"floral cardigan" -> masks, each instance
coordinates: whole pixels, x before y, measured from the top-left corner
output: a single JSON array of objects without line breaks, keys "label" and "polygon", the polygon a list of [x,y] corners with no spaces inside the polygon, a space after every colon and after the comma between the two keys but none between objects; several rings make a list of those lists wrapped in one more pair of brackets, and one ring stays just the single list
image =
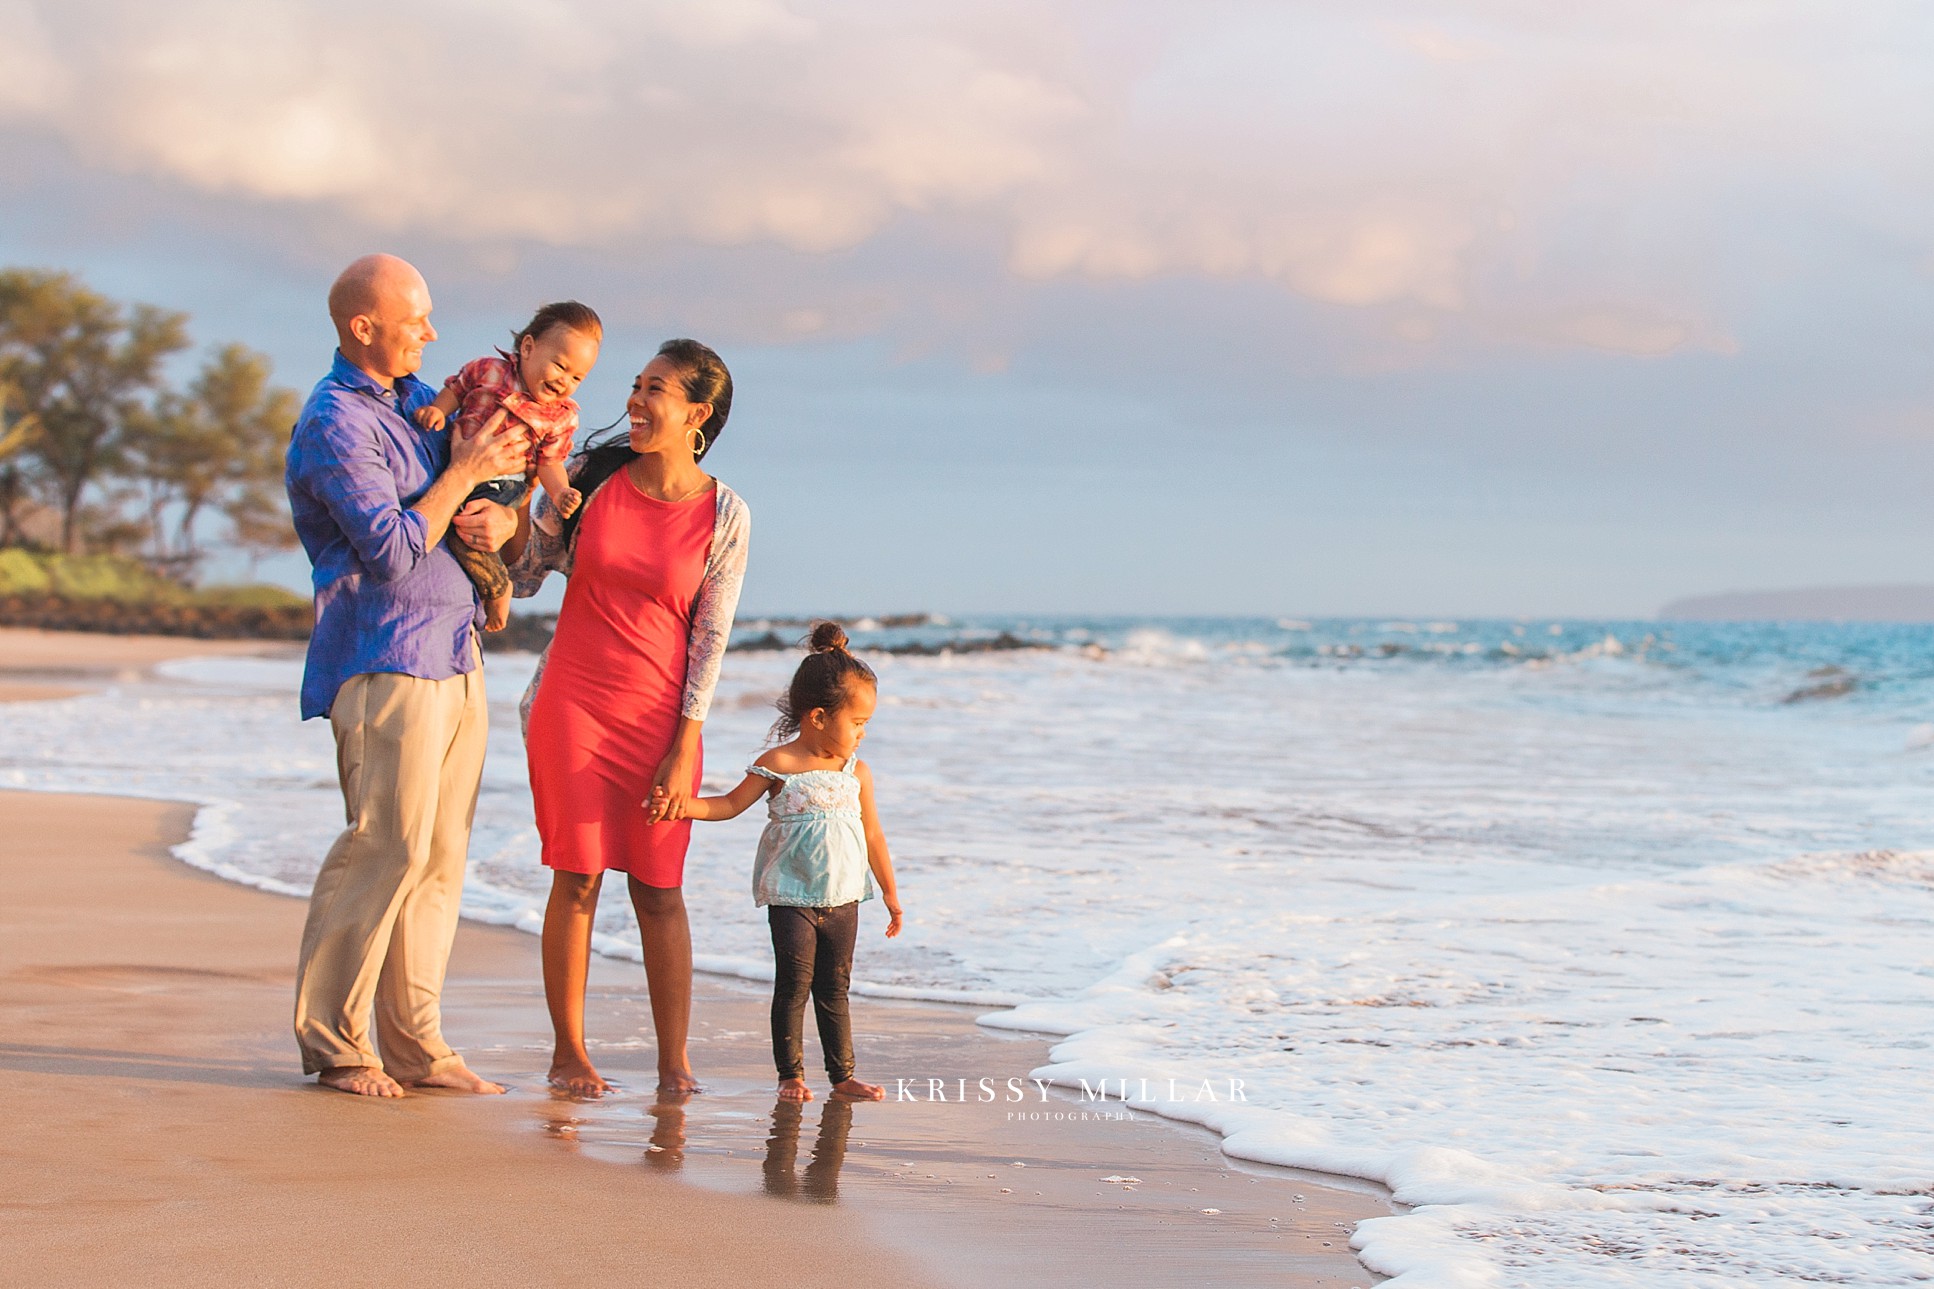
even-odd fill
[{"label": "floral cardigan", "polygon": [[[693,608],[681,716],[702,722],[708,714],[740,596],[748,553],[749,511],[742,498],[720,481],[716,486],[716,516],[713,539]],[[533,523],[524,552],[509,569],[514,597],[532,596],[551,571],[569,577],[574,559],[577,528],[572,529],[569,539],[552,536]],[[530,708],[540,684],[548,654],[547,646],[520,703],[520,719],[527,732]],[[575,478],[585,459],[581,453],[567,463],[567,471]],[[532,513],[551,510],[549,495],[540,495]],[[587,513],[595,489],[581,501],[580,514]]]}]

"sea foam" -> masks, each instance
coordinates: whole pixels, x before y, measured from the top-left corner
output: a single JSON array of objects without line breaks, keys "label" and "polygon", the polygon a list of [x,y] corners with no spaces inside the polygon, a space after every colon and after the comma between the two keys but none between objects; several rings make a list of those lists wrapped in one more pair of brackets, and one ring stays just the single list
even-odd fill
[{"label": "sea foam", "polygon": [[[1934,859],[1926,849],[1934,696],[1917,663],[1934,639],[1847,630],[1689,634],[1645,624],[1279,624],[995,624],[1097,649],[919,659],[877,656],[882,702],[866,744],[910,919],[905,935],[888,942],[878,908],[865,910],[855,972],[871,992],[1002,1006],[983,1023],[1057,1036],[1040,1076],[1073,1088],[1110,1079],[1149,1109],[1217,1130],[1232,1156],[1380,1181],[1408,1208],[1353,1233],[1366,1264],[1407,1284],[1726,1285],[1818,1281],[1905,1285],[1934,1277],[1928,1241],[1934,1120],[1924,1103]],[[200,659],[97,696],[7,707],[0,731],[0,781],[19,787],[129,793],[202,803],[184,859],[266,889],[301,894],[341,820],[328,728],[295,720],[293,664]],[[531,661],[491,659],[493,730],[464,906],[469,916],[535,931],[546,892],[513,710]],[[696,830],[686,884],[702,968],[762,979],[771,961],[748,888],[757,812]],[[732,655],[707,730],[707,791],[727,789],[760,746],[791,656]],[[1824,664],[1863,678],[1845,697],[1794,706],[1779,701]],[[636,938],[620,894],[599,913],[598,951],[635,957]],[[1243,1087],[1242,1099],[1166,1095],[1178,1089]]]}]

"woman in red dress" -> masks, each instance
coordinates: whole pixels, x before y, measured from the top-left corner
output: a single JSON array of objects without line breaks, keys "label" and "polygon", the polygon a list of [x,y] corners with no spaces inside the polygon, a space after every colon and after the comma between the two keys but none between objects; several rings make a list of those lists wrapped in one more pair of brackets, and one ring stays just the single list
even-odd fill
[{"label": "woman in red dress", "polygon": [[554,636],[526,695],[525,736],[543,863],[554,871],[541,948],[546,992],[556,1037],[550,1082],[572,1094],[594,1096],[607,1090],[584,1046],[583,1013],[593,919],[604,872],[623,871],[638,920],[657,1039],[660,1092],[697,1092],[687,1053],[692,976],[689,924],[681,888],[690,821],[657,822],[646,806],[656,786],[678,801],[697,793],[701,770],[701,733],[736,608],[746,559],[748,516],[744,502],[697,465],[727,420],[732,390],[729,373],[713,351],[691,340],[674,340],[663,346],[633,384],[627,441],[589,450],[572,462],[572,481],[585,500],[555,538],[525,521],[513,569],[516,595],[531,595],[551,570],[570,577]]}]

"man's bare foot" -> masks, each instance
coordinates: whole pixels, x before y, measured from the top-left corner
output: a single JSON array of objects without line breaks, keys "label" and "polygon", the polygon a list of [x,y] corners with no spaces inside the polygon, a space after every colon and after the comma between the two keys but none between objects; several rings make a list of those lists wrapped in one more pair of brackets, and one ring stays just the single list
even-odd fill
[{"label": "man's bare foot", "polygon": [[459,1064],[447,1069],[433,1073],[422,1079],[411,1081],[410,1087],[446,1089],[481,1095],[503,1094],[506,1090],[503,1086],[484,1079],[463,1065]]},{"label": "man's bare foot", "polygon": [[344,1066],[323,1070],[317,1078],[321,1086],[355,1095],[385,1098],[400,1098],[406,1095],[404,1088],[379,1068],[371,1066]]},{"label": "man's bare foot", "polygon": [[596,1098],[610,1090],[610,1086],[598,1073],[587,1059],[569,1059],[559,1058],[554,1060],[549,1073],[549,1082],[553,1088],[575,1097]]},{"label": "man's bare foot", "polygon": [[885,1096],[885,1089],[881,1086],[864,1082],[856,1078],[850,1078],[834,1086],[833,1094],[837,1099],[848,1100],[881,1101]]},{"label": "man's bare foot", "polygon": [[673,1069],[661,1066],[659,1070],[659,1083],[657,1089],[658,1094],[699,1094],[703,1089],[689,1068]]},{"label": "man's bare foot", "polygon": [[784,1079],[778,1083],[777,1094],[781,1101],[804,1103],[813,1099],[813,1094],[803,1078]]}]

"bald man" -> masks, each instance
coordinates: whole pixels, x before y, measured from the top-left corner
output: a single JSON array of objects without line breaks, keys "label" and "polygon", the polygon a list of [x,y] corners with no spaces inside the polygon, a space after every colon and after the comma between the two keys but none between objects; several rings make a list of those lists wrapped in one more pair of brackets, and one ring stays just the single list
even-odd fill
[{"label": "bald man", "polygon": [[357,1095],[403,1097],[407,1086],[502,1092],[466,1067],[440,1034],[440,994],[454,933],[487,733],[475,590],[442,539],[452,530],[477,549],[496,549],[516,530],[517,516],[488,502],[463,503],[476,484],[523,469],[523,449],[502,431],[460,442],[416,428],[410,415],[435,396],[416,376],[425,346],[435,339],[429,289],[416,269],[397,257],[372,254],[347,267],[327,298],[339,345],[331,369],[310,394],[291,438],[285,477],[296,530],[313,564],[315,618],[301,691],[301,716],[331,720],[348,826],[330,849],[314,886],[300,954],[294,1026],[305,1070],[327,1086]]}]

